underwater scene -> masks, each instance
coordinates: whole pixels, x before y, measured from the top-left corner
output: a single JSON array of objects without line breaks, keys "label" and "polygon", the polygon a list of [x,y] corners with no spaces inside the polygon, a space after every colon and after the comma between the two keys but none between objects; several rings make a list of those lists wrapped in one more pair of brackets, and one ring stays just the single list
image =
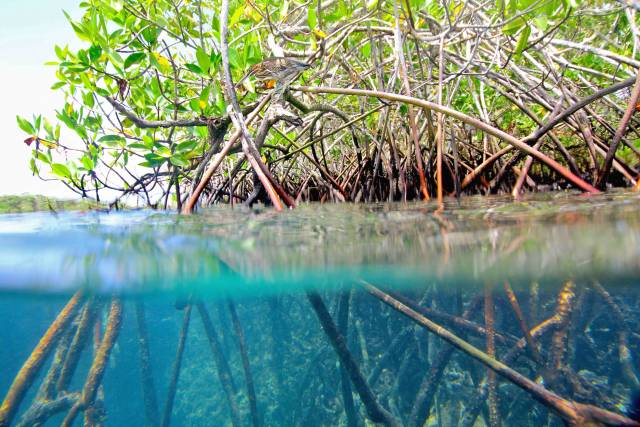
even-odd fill
[{"label": "underwater scene", "polygon": [[230,426],[234,427],[425,426],[640,426],[640,288],[640,197],[635,192],[617,191],[588,196],[566,191],[525,196],[515,201],[501,197],[469,197],[444,203],[334,204],[302,204],[298,209],[274,214],[275,210],[216,207],[188,216],[150,210],[112,211],[54,211],[0,215],[0,426]]}]

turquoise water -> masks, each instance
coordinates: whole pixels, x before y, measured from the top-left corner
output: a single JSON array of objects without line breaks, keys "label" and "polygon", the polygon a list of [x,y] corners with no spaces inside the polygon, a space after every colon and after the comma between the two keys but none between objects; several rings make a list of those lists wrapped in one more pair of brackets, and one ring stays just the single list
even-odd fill
[{"label": "turquoise water", "polygon": [[[74,340],[82,314],[94,306],[96,323],[104,336],[113,297],[123,301],[122,328],[106,362],[101,390],[91,408],[105,426],[160,426],[188,302],[202,299],[228,370],[241,426],[253,426],[241,352],[228,303],[233,302],[243,334],[256,392],[257,420],[260,426],[349,426],[343,384],[350,383],[309,299],[317,291],[334,322],[340,322],[339,308],[349,307],[341,327],[350,353],[378,402],[400,425],[413,427],[419,418],[427,426],[481,426],[489,423],[488,406],[474,404],[488,369],[458,350],[447,355],[448,344],[365,292],[364,281],[386,291],[394,290],[423,308],[425,316],[485,352],[487,344],[484,335],[459,327],[455,320],[473,306],[469,319],[473,327],[485,327],[485,286],[493,286],[498,361],[524,336],[504,287],[505,279],[511,284],[529,330],[562,312],[566,323],[534,335],[543,363],[525,349],[517,357],[505,360],[506,365],[564,399],[626,414],[639,383],[633,381],[640,367],[640,291],[640,196],[630,192],[615,192],[587,197],[571,192],[535,194],[516,201],[501,196],[447,201],[442,211],[436,203],[361,205],[303,205],[289,212],[219,207],[189,217],[149,210],[116,212],[46,212],[0,216],[0,391],[1,399],[75,291],[85,289],[85,298],[51,347],[10,423],[1,425],[38,425],[25,412],[48,406],[83,390],[93,362],[93,339],[89,336],[68,389],[56,389],[43,401],[37,395],[58,351],[64,362],[63,342]],[[193,305],[170,422],[176,426],[231,426],[233,417],[210,340],[203,326],[202,312]],[[512,382],[504,379],[498,381],[499,411],[503,426],[557,426],[563,422]],[[420,393],[442,357],[446,361],[425,417],[416,417]],[[374,425],[357,388],[350,384],[356,426]],[[141,318],[147,331],[150,362],[141,375]],[[61,425],[69,408],[40,419],[46,425]],[[154,392],[143,391],[141,378],[153,379]],[[145,412],[145,401],[158,412],[156,419]],[[73,425],[80,426],[85,421],[81,412]],[[575,282],[567,295],[566,282]]]}]

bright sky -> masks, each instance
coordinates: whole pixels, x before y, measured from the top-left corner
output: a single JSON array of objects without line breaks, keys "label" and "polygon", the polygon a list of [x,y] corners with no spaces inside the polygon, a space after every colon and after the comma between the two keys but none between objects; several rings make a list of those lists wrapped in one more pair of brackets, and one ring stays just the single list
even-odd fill
[{"label": "bright sky", "polygon": [[[57,80],[55,74],[56,66],[43,66],[46,61],[58,61],[54,51],[55,44],[63,48],[68,43],[73,51],[82,48],[82,42],[78,40],[62,11],[63,9],[78,21],[83,11],[77,7],[81,0],[2,0],[2,11],[0,15],[0,87],[2,87],[2,102],[0,102],[0,128],[2,133],[0,163],[0,195],[28,193],[67,198],[78,197],[60,182],[45,182],[33,176],[29,169],[31,150],[23,141],[29,136],[17,126],[16,114],[32,121],[32,116],[41,114],[55,125],[58,121],[53,110],[61,108],[64,104],[64,93],[49,89]],[[65,135],[71,135],[71,131],[63,124],[61,128],[61,140]]]}]

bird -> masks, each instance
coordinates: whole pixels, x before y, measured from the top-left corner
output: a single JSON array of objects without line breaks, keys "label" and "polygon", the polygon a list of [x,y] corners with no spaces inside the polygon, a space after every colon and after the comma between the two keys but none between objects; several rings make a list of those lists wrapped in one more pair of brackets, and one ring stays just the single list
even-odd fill
[{"label": "bird", "polygon": [[238,87],[247,77],[254,76],[258,81],[275,80],[277,84],[275,90],[280,96],[284,90],[298,74],[312,68],[311,64],[285,57],[269,57],[259,63],[252,65],[249,70],[236,84]]}]

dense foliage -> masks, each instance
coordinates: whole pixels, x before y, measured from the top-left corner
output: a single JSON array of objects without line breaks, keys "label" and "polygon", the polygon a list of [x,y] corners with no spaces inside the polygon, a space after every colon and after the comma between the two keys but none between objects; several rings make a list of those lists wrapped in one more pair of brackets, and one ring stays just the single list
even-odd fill
[{"label": "dense foliage", "polygon": [[[640,61],[636,60],[639,38],[635,10],[624,3],[590,1],[579,4],[574,0],[500,0],[496,2],[419,0],[337,0],[315,1],[232,0],[229,12],[229,61],[235,82],[252,66],[270,55],[294,57],[316,66],[299,80],[311,86],[377,90],[436,102],[521,139],[549,120],[555,107],[559,112],[614,83],[629,80],[623,87],[632,86]],[[65,91],[67,101],[57,112],[58,123],[37,116],[31,121],[18,117],[18,124],[30,136],[25,142],[34,150],[30,168],[44,180],[55,176],[80,195],[100,200],[101,190],[117,190],[119,199],[138,196],[149,205],[168,204],[170,194],[179,204],[192,194],[209,164],[233,133],[227,110],[229,86],[223,76],[220,39],[222,6],[215,0],[94,0],[80,3],[85,13],[77,20],[67,17],[77,36],[87,44],[77,52],[56,45],[58,82],[51,89]],[[288,194],[301,200],[404,200],[436,194],[510,192],[514,188],[541,189],[574,185],[579,179],[595,184],[608,151],[630,95],[629,89],[598,97],[538,139],[523,140],[576,175],[574,181],[546,161],[533,163],[501,138],[463,123],[406,103],[322,92],[316,96],[293,89],[284,106],[303,118],[303,126],[275,124],[264,141],[255,141],[274,178]],[[236,200],[245,200],[257,182],[238,141],[200,192],[194,193],[202,205],[229,200],[229,183]],[[639,135],[635,128],[640,122],[634,116],[619,148],[614,141],[611,183],[620,186],[635,185]],[[237,91],[247,115],[273,84],[247,79]],[[60,126],[70,127],[82,142],[81,146],[60,139]]]}]

